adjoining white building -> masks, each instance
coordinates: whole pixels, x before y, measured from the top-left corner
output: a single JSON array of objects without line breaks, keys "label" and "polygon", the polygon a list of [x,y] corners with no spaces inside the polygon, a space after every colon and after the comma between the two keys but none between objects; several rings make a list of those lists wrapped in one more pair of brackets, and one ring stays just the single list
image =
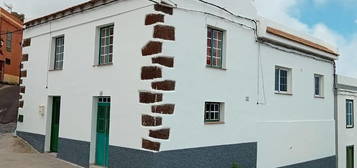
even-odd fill
[{"label": "adjoining white building", "polygon": [[56,152],[60,158],[88,168],[92,164],[117,168],[227,168],[236,163],[244,168],[273,168],[278,167],[295,168],[336,168],[334,104],[334,63],[338,55],[335,49],[311,37],[292,31],[258,16],[252,1],[210,0],[92,0],[85,3],[27,22],[23,52],[28,61],[22,63],[28,75],[23,80],[17,135],[26,140],[41,152]]},{"label": "adjoining white building", "polygon": [[337,100],[336,104],[338,127],[337,133],[338,137],[338,168],[353,168],[357,166],[355,162],[355,147],[357,144],[357,133],[354,127],[355,116],[354,112],[355,106],[357,99],[356,100],[357,94],[357,79],[341,76],[337,76]]}]

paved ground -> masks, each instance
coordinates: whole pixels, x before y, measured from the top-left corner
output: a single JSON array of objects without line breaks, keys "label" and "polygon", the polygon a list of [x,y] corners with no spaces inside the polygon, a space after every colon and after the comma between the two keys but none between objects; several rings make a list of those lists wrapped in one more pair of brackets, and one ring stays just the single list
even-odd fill
[{"label": "paved ground", "polygon": [[25,142],[20,139],[15,137],[10,134],[2,134],[0,137],[0,168],[78,168],[78,167],[55,158],[49,154],[41,154],[36,151]]},{"label": "paved ground", "polygon": [[40,153],[35,150],[27,143],[21,139],[13,136],[13,132],[16,130],[17,114],[18,105],[19,87],[17,86],[0,84],[0,168],[79,168],[79,167],[55,158],[55,156],[51,154],[44,154]]},{"label": "paved ground", "polygon": [[14,123],[2,124],[0,124],[0,135],[6,133],[11,133],[15,132],[16,128],[16,124],[17,125],[15,121]]}]

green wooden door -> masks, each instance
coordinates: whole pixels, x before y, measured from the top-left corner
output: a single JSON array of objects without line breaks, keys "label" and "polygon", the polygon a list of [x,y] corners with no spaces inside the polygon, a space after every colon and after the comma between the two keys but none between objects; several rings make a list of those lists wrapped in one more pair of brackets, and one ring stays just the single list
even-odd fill
[{"label": "green wooden door", "polygon": [[109,128],[110,108],[110,102],[99,102],[98,104],[97,119],[96,147],[96,165],[103,166],[107,167],[109,162]]},{"label": "green wooden door", "polygon": [[346,152],[347,150],[346,155],[347,155],[346,158],[346,167],[349,168],[354,168],[354,146],[348,146]]},{"label": "green wooden door", "polygon": [[52,114],[51,131],[50,149],[51,152],[58,152],[58,147],[59,129],[60,112],[60,108],[61,98],[59,97],[53,97],[52,108]]}]

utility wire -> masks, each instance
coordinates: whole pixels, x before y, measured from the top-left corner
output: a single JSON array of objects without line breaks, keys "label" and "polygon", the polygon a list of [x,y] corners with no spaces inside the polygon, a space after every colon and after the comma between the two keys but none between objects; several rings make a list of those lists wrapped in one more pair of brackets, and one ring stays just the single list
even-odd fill
[{"label": "utility wire", "polygon": [[230,11],[225,8],[215,4],[202,0],[197,0],[199,1],[206,4],[213,6],[222,10],[230,14],[231,15],[238,17],[242,19],[248,20],[250,21],[254,21],[256,20],[243,16],[234,14],[234,13]]},{"label": "utility wire", "polygon": [[302,56],[314,59],[315,60],[331,63],[335,61],[323,59],[316,56],[308,55],[309,54],[304,54],[300,52],[294,51],[293,49],[289,50],[290,49],[284,49],[280,47],[274,45],[268,42],[266,42],[259,40],[259,43],[263,44],[268,47],[284,52],[288,53]]},{"label": "utility wire", "polygon": [[218,15],[202,11],[189,9],[184,8],[180,8],[179,7],[175,8],[178,9],[186,11],[195,12],[204,14],[216,17],[220,19],[225,20],[232,23],[236,24],[248,29],[255,30],[255,28],[249,26],[242,23],[237,22],[223,17],[222,16],[218,16]]}]

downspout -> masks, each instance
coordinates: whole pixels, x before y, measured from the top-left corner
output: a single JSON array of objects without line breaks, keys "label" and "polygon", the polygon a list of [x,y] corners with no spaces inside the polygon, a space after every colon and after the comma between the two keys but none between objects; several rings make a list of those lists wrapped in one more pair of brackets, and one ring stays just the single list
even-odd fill
[{"label": "downspout", "polygon": [[338,95],[337,80],[336,67],[336,63],[337,62],[333,61],[333,67],[334,71],[333,78],[334,76],[333,83],[334,101],[334,111],[335,129],[335,142],[336,164],[336,168],[338,168],[338,136]]}]

